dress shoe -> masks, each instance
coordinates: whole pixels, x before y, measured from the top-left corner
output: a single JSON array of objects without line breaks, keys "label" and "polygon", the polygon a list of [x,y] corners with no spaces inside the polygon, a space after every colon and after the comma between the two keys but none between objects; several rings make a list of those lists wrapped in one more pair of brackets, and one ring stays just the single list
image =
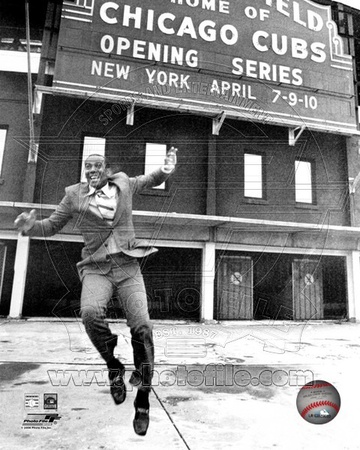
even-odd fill
[{"label": "dress shoe", "polygon": [[129,382],[132,386],[137,387],[139,387],[141,384],[141,375],[139,371],[135,370],[136,371],[133,371],[130,377]]},{"label": "dress shoe", "polygon": [[149,406],[148,408],[138,407],[135,400],[134,404],[135,410],[135,416],[133,421],[133,425],[135,433],[141,436],[145,436],[146,435],[149,424]]},{"label": "dress shoe", "polygon": [[[110,392],[114,401],[117,405],[124,402],[126,398],[126,388],[123,377],[125,373],[125,369],[123,365],[117,359],[116,361],[118,362],[110,367],[109,368]],[[113,367],[117,365],[119,367]]]}]

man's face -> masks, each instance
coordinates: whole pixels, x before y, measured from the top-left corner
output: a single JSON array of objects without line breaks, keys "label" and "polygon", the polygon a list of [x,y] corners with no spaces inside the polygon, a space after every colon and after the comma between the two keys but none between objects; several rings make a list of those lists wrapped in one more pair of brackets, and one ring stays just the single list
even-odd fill
[{"label": "man's face", "polygon": [[96,188],[101,188],[106,184],[108,180],[108,176],[104,158],[100,156],[91,156],[85,160],[85,176],[88,182],[89,186]]}]

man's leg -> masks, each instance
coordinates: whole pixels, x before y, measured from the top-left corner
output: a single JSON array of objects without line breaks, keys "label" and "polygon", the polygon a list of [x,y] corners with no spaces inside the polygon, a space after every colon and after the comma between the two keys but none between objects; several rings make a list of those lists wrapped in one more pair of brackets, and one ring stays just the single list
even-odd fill
[{"label": "man's leg", "polygon": [[122,264],[114,270],[118,273],[117,294],[127,318],[127,323],[131,331],[134,362],[137,376],[132,375],[132,380],[137,384],[138,390],[134,405],[135,407],[134,429],[137,434],[142,435],[146,434],[149,422],[149,394],[151,386],[151,381],[154,365],[154,346],[152,332],[152,325],[149,317],[146,292],[142,275],[137,260],[133,259]]},{"label": "man's leg", "polygon": [[114,349],[117,344],[117,336],[111,333],[108,323],[105,322],[107,305],[113,293],[113,285],[107,276],[98,274],[87,274],[83,280],[81,298],[81,314],[85,329],[89,337],[93,344],[107,364],[109,370],[110,386],[111,394],[116,404],[120,404],[125,400],[126,394],[125,386],[123,380],[125,369],[121,362],[114,357]]},{"label": "man's leg", "polygon": [[149,391],[151,386],[151,378],[154,366],[154,347],[152,331],[152,324],[149,317],[146,292],[142,275],[137,260],[135,259],[131,262],[123,265],[115,270],[120,271],[122,280],[117,283],[117,294],[127,319],[127,324],[130,328],[132,339],[132,343],[135,368],[141,376],[141,380],[139,387]]},{"label": "man's leg", "polygon": [[91,341],[104,360],[108,363],[113,357],[113,351],[117,343],[117,336],[111,333],[109,326],[105,321],[107,304],[112,295],[113,289],[113,284],[103,275],[93,274],[89,274],[84,277],[82,285],[81,302],[81,317],[87,333]]}]

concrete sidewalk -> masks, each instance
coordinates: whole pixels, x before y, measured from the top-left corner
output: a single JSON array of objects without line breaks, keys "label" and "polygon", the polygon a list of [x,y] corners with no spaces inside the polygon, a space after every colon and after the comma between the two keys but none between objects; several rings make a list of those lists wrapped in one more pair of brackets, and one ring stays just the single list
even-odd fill
[{"label": "concrete sidewalk", "polygon": [[[137,436],[132,429],[134,391],[128,383],[128,396],[124,404],[116,407],[111,398],[104,364],[92,347],[80,322],[76,321],[29,320],[13,321],[2,319],[0,323],[1,352],[0,357],[0,448],[8,450],[19,449],[138,449],[143,447],[147,449],[290,449],[320,448],[333,449],[359,449],[358,432],[360,387],[357,382],[360,351],[360,325],[347,323],[235,322],[208,324],[169,322],[155,322],[154,332],[156,352],[156,364],[151,402],[151,419],[148,434],[144,437]],[[324,425],[311,425],[299,416],[296,405],[296,397],[301,386],[312,379],[325,380],[335,385],[341,396],[341,408],[337,418]],[[129,331],[124,322],[112,322],[110,327],[120,336],[116,352],[126,366],[128,380],[133,366]],[[23,420],[44,413],[56,419],[43,428],[23,428]],[[54,405],[44,403],[45,394],[57,394],[57,409],[43,409]]]}]

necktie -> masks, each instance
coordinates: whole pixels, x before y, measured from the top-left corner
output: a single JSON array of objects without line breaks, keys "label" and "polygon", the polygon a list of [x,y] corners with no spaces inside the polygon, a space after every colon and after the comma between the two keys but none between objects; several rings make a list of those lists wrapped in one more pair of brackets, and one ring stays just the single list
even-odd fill
[{"label": "necktie", "polygon": [[116,206],[116,201],[115,197],[111,198],[107,197],[108,196],[104,194],[102,190],[99,190],[95,192],[95,197],[96,203],[101,214],[104,219],[107,220],[111,221],[114,219]]}]

